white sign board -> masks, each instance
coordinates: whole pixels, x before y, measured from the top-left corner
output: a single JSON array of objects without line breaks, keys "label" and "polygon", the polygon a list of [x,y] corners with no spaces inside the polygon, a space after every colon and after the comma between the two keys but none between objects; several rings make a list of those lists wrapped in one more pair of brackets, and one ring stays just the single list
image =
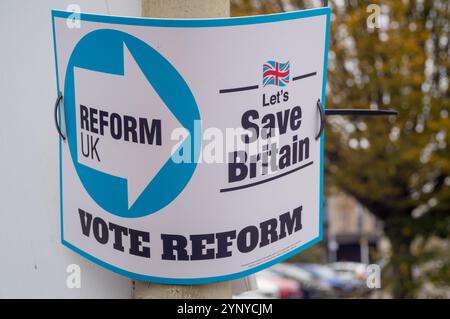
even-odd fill
[{"label": "white sign board", "polygon": [[68,139],[60,141],[61,209],[61,235],[63,244],[94,262],[123,275],[140,280],[167,283],[194,284],[228,280],[251,274],[291,256],[321,240],[322,202],[323,138],[315,139],[320,127],[320,114],[316,105],[318,100],[324,101],[330,12],[328,8],[279,14],[239,18],[182,20],[132,18],[81,14],[76,28],[67,21],[70,12],[52,11],[58,86],[64,101],[60,121]]}]

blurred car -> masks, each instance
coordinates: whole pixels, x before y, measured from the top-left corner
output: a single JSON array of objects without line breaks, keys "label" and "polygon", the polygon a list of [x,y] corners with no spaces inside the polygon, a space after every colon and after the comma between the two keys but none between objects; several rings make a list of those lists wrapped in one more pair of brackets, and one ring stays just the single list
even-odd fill
[{"label": "blurred car", "polygon": [[357,290],[361,287],[361,283],[354,279],[349,276],[345,276],[339,275],[330,267],[325,265],[313,264],[309,264],[297,263],[296,266],[309,272],[316,278],[331,286],[335,290],[337,294],[345,293],[349,293],[353,292]]},{"label": "blurred car", "polygon": [[303,298],[308,299],[330,298],[334,296],[333,289],[329,284],[317,278],[309,272],[303,269],[292,264],[284,263],[274,265],[269,269],[285,278],[292,279],[299,283],[303,294]]},{"label": "blurred car", "polygon": [[354,262],[335,262],[328,265],[340,276],[345,277],[347,276],[362,282],[366,280],[367,276],[366,272],[367,266],[366,264]]},{"label": "blurred car", "polygon": [[[231,298],[236,299],[274,299],[275,297],[275,295],[268,295],[264,292],[259,290],[254,290],[256,291],[250,291],[235,295]],[[276,294],[276,290],[274,293]]]},{"label": "blurred car", "polygon": [[258,285],[258,289],[257,291],[261,293],[265,296],[272,296],[273,298],[288,299],[297,299],[302,298],[302,294],[300,284],[295,281],[290,279],[284,278],[275,272],[268,269],[266,269],[256,274],[256,278]]}]

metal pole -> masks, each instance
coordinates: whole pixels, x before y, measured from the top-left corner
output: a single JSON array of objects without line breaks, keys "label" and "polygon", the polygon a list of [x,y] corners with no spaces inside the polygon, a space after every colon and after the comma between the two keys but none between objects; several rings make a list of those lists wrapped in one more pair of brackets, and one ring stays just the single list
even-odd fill
[{"label": "metal pole", "polygon": [[[224,17],[229,17],[230,13],[230,4],[229,0],[142,0],[142,16],[146,17],[163,18],[201,18]],[[193,286],[185,285],[167,285],[135,281],[134,284],[134,298],[145,299],[163,298],[180,299],[213,298],[231,298],[231,282],[226,282]]]}]

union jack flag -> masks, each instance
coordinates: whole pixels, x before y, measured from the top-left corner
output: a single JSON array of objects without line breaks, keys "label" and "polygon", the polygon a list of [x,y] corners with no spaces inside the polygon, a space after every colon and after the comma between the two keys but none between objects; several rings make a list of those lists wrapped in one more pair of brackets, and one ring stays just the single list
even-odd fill
[{"label": "union jack flag", "polygon": [[289,61],[285,63],[281,63],[274,61],[267,61],[263,66],[263,85],[264,87],[268,85],[274,85],[284,87],[289,83],[290,73],[290,65]]}]

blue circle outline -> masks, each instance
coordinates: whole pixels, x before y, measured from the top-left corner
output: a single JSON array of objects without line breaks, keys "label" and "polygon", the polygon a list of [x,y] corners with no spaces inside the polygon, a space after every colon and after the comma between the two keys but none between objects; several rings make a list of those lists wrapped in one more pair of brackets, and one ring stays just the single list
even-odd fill
[{"label": "blue circle outline", "polygon": [[[121,217],[132,218],[143,217],[161,210],[176,198],[187,185],[195,170],[200,151],[201,133],[195,132],[194,127],[199,125],[200,115],[195,99],[186,82],[172,64],[146,43],[133,36],[121,31],[109,29],[100,29],[89,33],[79,40],[71,55],[67,66],[64,91],[66,131],[71,157],[78,175],[84,187],[92,199],[101,207],[108,212]],[[188,130],[190,135],[178,148],[189,149],[194,153],[190,162],[176,163],[170,158],[142,192],[132,206],[128,209],[127,179],[102,172],[79,163],[77,157],[77,139],[74,70],[75,67],[116,75],[124,75],[124,65],[123,48],[126,45],[147,80],[184,128]]]}]

